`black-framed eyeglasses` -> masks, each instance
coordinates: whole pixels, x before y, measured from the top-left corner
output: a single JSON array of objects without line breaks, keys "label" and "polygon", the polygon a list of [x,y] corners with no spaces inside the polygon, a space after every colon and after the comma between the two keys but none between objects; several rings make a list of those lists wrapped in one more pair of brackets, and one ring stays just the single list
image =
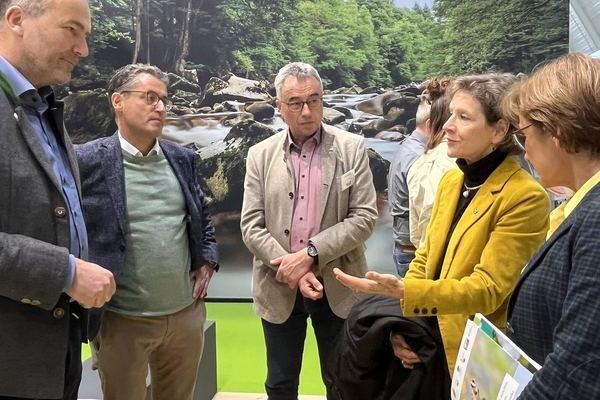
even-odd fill
[{"label": "black-framed eyeglasses", "polygon": [[172,108],[173,104],[171,100],[167,96],[163,97],[159,96],[156,92],[152,91],[130,90],[123,90],[119,93],[144,93],[145,95],[146,104],[151,106],[156,107],[159,101],[161,101],[166,111],[168,111]]},{"label": "black-framed eyeglasses", "polygon": [[519,128],[514,130],[511,135],[514,143],[523,151],[525,151],[525,145],[526,137],[523,132],[526,129],[532,126],[534,124],[532,123],[522,128]]},{"label": "black-framed eyeglasses", "polygon": [[312,97],[304,101],[300,101],[284,102],[288,107],[291,111],[298,112],[302,110],[305,103],[311,111],[319,108],[322,103],[322,97]]}]

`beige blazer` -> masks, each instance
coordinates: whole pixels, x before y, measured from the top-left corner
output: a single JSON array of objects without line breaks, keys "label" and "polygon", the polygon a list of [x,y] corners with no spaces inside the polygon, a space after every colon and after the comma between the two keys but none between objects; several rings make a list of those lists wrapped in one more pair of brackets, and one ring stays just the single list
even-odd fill
[{"label": "beige blazer", "polygon": [[[332,270],[337,267],[352,275],[363,275],[367,268],[364,243],[372,233],[377,217],[376,197],[367,154],[361,137],[327,125],[323,125],[321,148],[321,232],[310,239],[317,249],[319,256],[319,270],[330,307],[336,315],[346,318],[351,307],[359,297],[335,280]],[[241,229],[244,242],[254,256],[252,289],[255,311],[262,318],[272,323],[282,323],[291,315],[297,290],[275,280],[277,268],[269,264],[270,260],[290,252],[289,231],[291,225],[294,202],[289,193],[294,192],[294,175],[289,154],[288,131],[284,130],[250,148],[247,159],[241,222]]]}]

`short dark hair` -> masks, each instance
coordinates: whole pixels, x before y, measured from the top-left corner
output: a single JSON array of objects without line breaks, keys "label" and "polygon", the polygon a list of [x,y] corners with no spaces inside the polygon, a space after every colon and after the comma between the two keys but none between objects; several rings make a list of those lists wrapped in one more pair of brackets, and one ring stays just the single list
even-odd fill
[{"label": "short dark hair", "polygon": [[111,100],[112,94],[118,92],[132,88],[138,81],[138,76],[142,74],[148,74],[160,80],[168,87],[169,83],[169,79],[167,74],[157,67],[150,65],[138,63],[134,64],[128,64],[118,69],[111,78],[108,84],[107,91],[108,99],[112,109],[112,104]]}]

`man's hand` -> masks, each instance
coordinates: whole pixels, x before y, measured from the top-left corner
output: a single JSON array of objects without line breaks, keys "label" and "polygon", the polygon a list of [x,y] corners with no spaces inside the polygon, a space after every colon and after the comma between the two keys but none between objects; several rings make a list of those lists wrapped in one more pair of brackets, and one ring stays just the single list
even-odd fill
[{"label": "man's hand", "polygon": [[369,271],[365,274],[365,278],[359,278],[345,273],[338,268],[334,268],[333,271],[337,280],[346,286],[357,291],[373,294],[380,294],[395,298],[402,300],[404,296],[404,284],[402,280],[391,274],[380,274],[374,271]]},{"label": "man's hand", "polygon": [[75,273],[72,285],[70,289],[66,291],[69,296],[80,304],[85,308],[99,308],[109,301],[115,292],[116,286],[113,274],[108,270],[98,265],[76,258],[75,261]]},{"label": "man's hand", "polygon": [[209,264],[205,264],[190,273],[190,277],[193,283],[193,299],[204,299],[207,295],[208,286],[214,272],[214,270]]},{"label": "man's hand", "polygon": [[392,346],[395,356],[400,359],[402,364],[404,368],[410,369],[414,368],[415,364],[422,363],[419,357],[412,349],[408,344],[402,335],[397,333],[391,332],[390,335],[390,342]]},{"label": "man's hand", "polygon": [[276,280],[283,283],[287,283],[290,288],[295,289],[298,285],[300,278],[309,272],[314,262],[313,258],[308,255],[306,248],[303,248],[297,252],[285,255],[272,260],[269,262],[275,266],[279,266],[276,276]]},{"label": "man's hand", "polygon": [[317,279],[313,272],[309,272],[301,277],[298,283],[298,286],[302,296],[311,300],[317,300],[323,297],[323,286],[321,282]]}]

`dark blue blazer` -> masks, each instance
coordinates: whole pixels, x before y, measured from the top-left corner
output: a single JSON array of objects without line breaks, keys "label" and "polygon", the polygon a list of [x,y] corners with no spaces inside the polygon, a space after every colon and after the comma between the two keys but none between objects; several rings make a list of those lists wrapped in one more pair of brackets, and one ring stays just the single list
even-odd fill
[{"label": "dark blue blazer", "polygon": [[[89,240],[89,260],[112,271],[117,281],[122,270],[127,246],[126,235],[128,228],[122,150],[116,133],[110,137],[98,139],[75,147],[80,170],[82,185],[83,208]],[[192,271],[207,262],[218,268],[218,254],[215,233],[205,201],[204,196],[197,182],[195,155],[193,151],[172,142],[160,140],[159,144],[178,180],[187,205],[187,222],[192,266]],[[90,318],[89,336],[93,337],[98,330],[100,313],[97,309]]]},{"label": "dark blue blazer", "polygon": [[509,320],[508,333],[523,350],[543,366],[520,396],[519,400],[580,399],[600,399],[600,183],[590,191],[572,213],[533,257],[524,271],[515,289],[509,307]]}]

